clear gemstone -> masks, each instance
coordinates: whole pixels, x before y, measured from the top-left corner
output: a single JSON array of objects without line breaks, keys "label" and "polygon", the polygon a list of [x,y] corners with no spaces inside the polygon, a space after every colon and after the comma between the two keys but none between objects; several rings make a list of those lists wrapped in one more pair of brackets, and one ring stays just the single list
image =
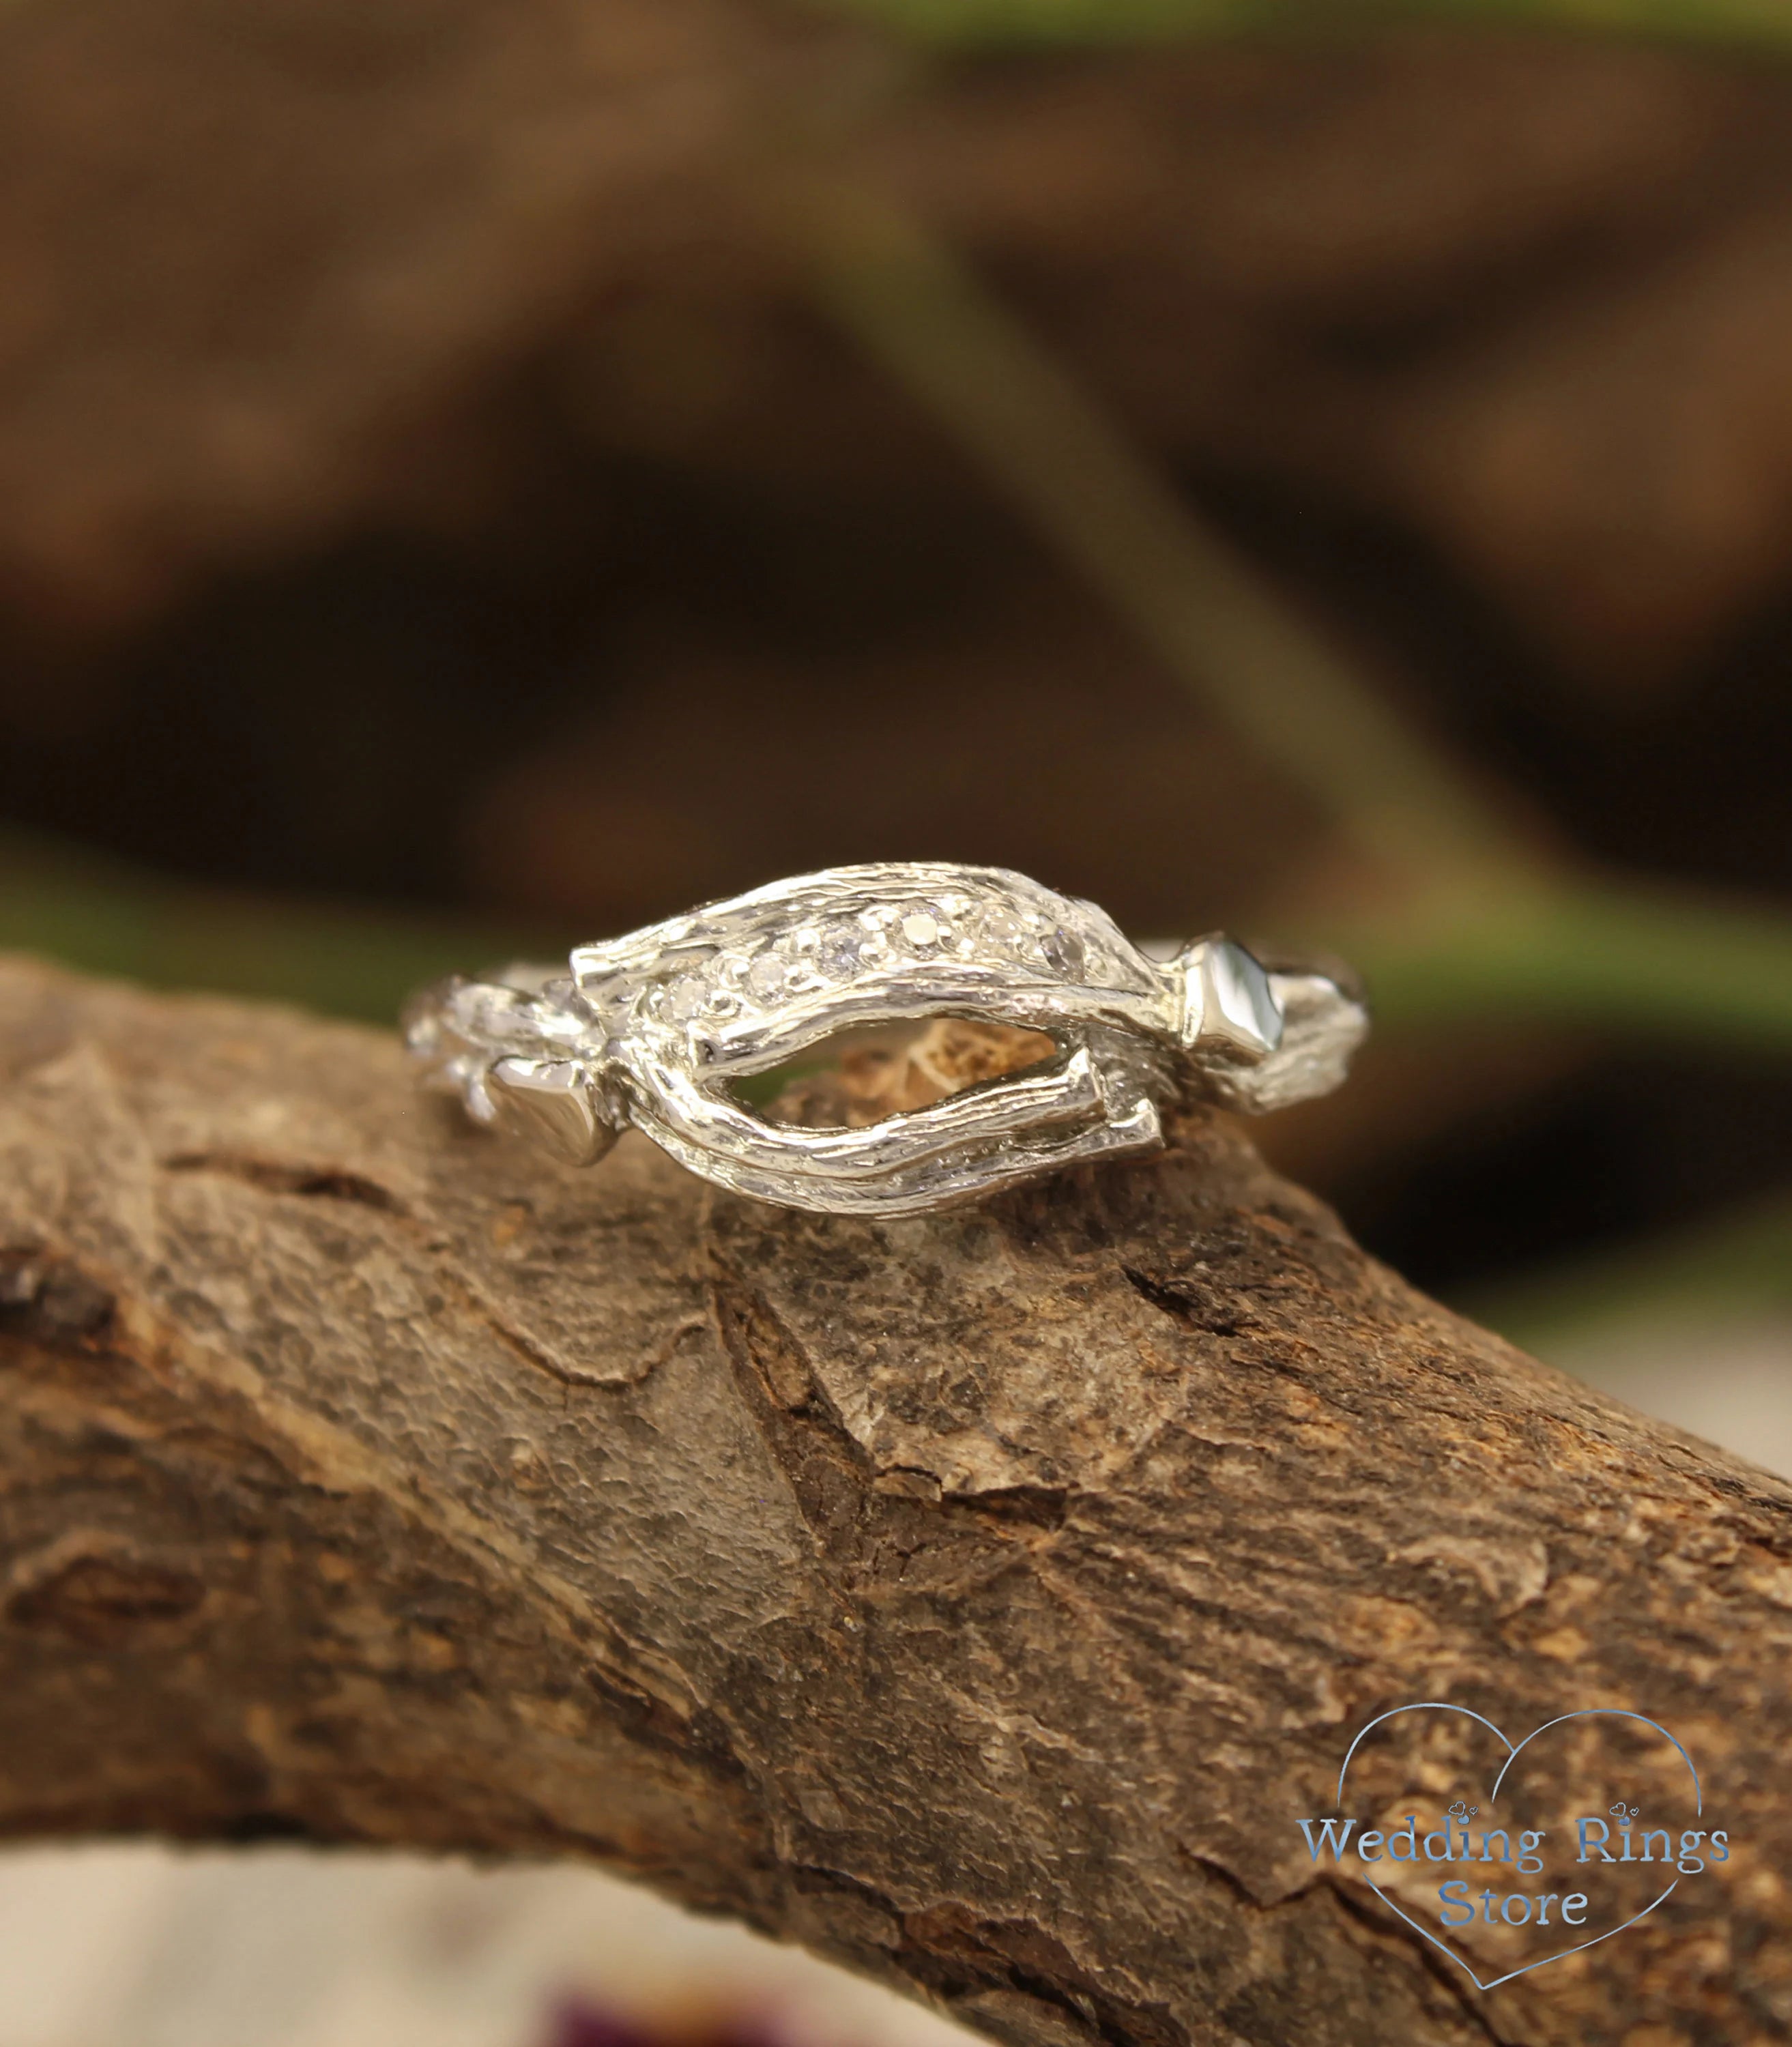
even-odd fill
[{"label": "clear gemstone", "polygon": [[984,910],[978,920],[977,935],[982,947],[999,950],[1012,950],[1024,946],[1034,934],[1027,923],[1016,913],[1001,905],[991,905]]},{"label": "clear gemstone", "polygon": [[1055,971],[1069,977],[1080,973],[1085,963],[1085,949],[1082,941],[1072,933],[1059,928],[1045,931],[1039,941],[1040,950],[1047,963]]},{"label": "clear gemstone", "polygon": [[744,980],[748,992],[758,1000],[768,1000],[776,996],[786,985],[789,971],[787,963],[773,952],[761,954],[749,969]]},{"label": "clear gemstone", "polygon": [[677,1025],[687,1025],[695,1021],[710,1004],[711,990],[702,975],[691,972],[668,986],[662,1002],[662,1012],[668,1020]]},{"label": "clear gemstone", "polygon": [[817,964],[823,973],[842,978],[850,977],[859,967],[865,933],[854,925],[841,924],[826,927],[819,934],[815,954]]},{"label": "clear gemstone", "polygon": [[846,980],[868,969],[875,969],[888,958],[888,943],[882,931],[869,929],[857,920],[829,926],[822,931],[815,961],[819,971],[831,977]]}]

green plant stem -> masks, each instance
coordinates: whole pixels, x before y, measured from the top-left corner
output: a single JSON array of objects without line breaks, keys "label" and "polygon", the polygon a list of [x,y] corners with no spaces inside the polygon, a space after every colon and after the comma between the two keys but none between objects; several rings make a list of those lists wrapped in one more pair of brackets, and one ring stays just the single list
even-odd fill
[{"label": "green plant stem", "polygon": [[1507,25],[1782,52],[1792,48],[1792,12],[1779,0],[1353,0],[1345,5],[1320,0],[825,0],[830,8],[871,18],[915,42],[966,50],[1117,44],[1184,38],[1272,35],[1337,37],[1403,21],[1421,21],[1453,25]]},{"label": "green plant stem", "polygon": [[86,970],[171,988],[192,988],[300,1003],[329,1013],[389,1025],[410,989],[450,972],[534,952],[552,958],[556,948],[524,945],[464,924],[293,902],[273,902],[173,883],[75,849],[10,836],[0,840],[0,949],[49,955]]},{"label": "green plant stem", "polygon": [[1595,1026],[1612,1034],[1792,1051],[1792,921],[1782,912],[1651,884],[1569,876],[1557,883],[1471,899],[1448,916],[1366,919],[1355,932],[1329,929],[1325,936],[1362,969],[1380,1016],[1404,1027],[1430,1027],[1466,1018],[1488,1016]]},{"label": "green plant stem", "polygon": [[1591,1255],[1552,1270],[1525,1275],[1457,1304],[1468,1315],[1527,1348],[1544,1349],[1640,1326],[1718,1318],[1726,1322],[1792,1310],[1792,1197],[1780,1196],[1720,1215],[1665,1237]]},{"label": "green plant stem", "polygon": [[945,428],[1035,529],[1187,687],[1325,807],[1359,844],[1411,875],[1469,869],[1516,858],[1509,833],[1469,778],[1399,719],[1131,446],[1095,401],[954,253],[904,208],[868,188],[824,173],[787,189],[788,214],[811,261],[819,294],[848,330]]}]

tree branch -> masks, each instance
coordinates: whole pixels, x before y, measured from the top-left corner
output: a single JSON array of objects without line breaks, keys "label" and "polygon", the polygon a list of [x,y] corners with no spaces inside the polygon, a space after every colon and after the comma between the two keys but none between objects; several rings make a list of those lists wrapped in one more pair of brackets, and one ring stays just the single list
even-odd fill
[{"label": "tree branch", "polygon": [[[633,1139],[590,1173],[548,1166],[418,1100],[391,1037],[269,1009],[149,996],[17,962],[0,971],[0,1824],[11,1834],[289,1835],[517,1856],[586,1854],[927,1995],[999,2037],[1048,2047],[1574,2041],[1786,2038],[1786,1747],[1792,1732],[1792,1492],[1547,1372],[1411,1292],[1217,1121],[1191,1118],[1160,1159],[1065,1178],[960,1214],[881,1226],[781,1213],[714,1195]],[[1391,1705],[1443,1697],[1519,1732],[1580,1706],[1629,1705],[1665,1721],[1698,1759],[1736,1854],[1616,1941],[1480,1996],[1367,1890],[1310,1862],[1294,1821],[1328,1810],[1350,1734]]]}]

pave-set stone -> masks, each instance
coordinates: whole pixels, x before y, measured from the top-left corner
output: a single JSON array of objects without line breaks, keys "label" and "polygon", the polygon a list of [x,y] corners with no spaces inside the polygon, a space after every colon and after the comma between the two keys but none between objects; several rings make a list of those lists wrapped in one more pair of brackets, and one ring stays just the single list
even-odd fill
[{"label": "pave-set stone", "polygon": [[706,1024],[775,1009],[788,998],[822,995],[859,981],[922,968],[930,962],[977,961],[1024,977],[1029,971],[1074,978],[1083,972],[1090,953],[1084,938],[1042,915],[1025,915],[1000,904],[979,904],[962,894],[942,893],[942,898],[878,904],[859,912],[804,923],[757,942],[692,951],[636,991],[637,1012],[661,1023],[699,1032]]},{"label": "pave-set stone", "polygon": [[[426,993],[408,1018],[412,1048],[479,1120],[529,1134],[574,1161],[594,1159],[631,1124],[694,1170],[737,1191],[802,1208],[888,1215],[929,1210],[1061,1165],[1159,1143],[1161,1105],[1198,1096],[1248,1109],[1270,1106],[1334,1085],[1366,1023],[1362,1006],[1324,974],[1268,973],[1243,948],[1221,937],[1195,942],[1166,962],[1146,958],[1097,907],[1004,870],[920,862],[826,870],[722,901],[615,940],[575,949],[569,971],[517,968],[484,982],[457,981]],[[981,1017],[1046,1032],[1059,1047],[1053,1059],[865,1129],[815,1131],[767,1124],[744,1107],[733,1085],[853,1025],[920,1022],[942,1014]]]}]

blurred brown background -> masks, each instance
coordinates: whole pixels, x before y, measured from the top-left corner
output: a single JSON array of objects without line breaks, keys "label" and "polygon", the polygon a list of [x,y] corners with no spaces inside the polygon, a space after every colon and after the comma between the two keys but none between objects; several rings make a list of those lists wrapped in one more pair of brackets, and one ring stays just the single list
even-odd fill
[{"label": "blurred brown background", "polygon": [[937,10],[787,8],[741,1],[14,0],[0,33],[0,940],[158,980],[246,989],[385,1018],[409,980],[508,943],[597,936],[777,875],[846,859],[933,857],[1003,862],[1100,901],[1140,934],[1285,935],[1360,955],[1381,1008],[1378,1045],[1343,1097],[1271,1124],[1267,1143],[1415,1278],[1662,1411],[1792,1465],[1792,33],[1727,7],[1651,10],[1675,42],[1329,15],[1326,33],[1291,33],[1279,10],[1145,9],[1181,32],[1132,37],[1092,6],[970,6],[950,48],[906,31]]}]

